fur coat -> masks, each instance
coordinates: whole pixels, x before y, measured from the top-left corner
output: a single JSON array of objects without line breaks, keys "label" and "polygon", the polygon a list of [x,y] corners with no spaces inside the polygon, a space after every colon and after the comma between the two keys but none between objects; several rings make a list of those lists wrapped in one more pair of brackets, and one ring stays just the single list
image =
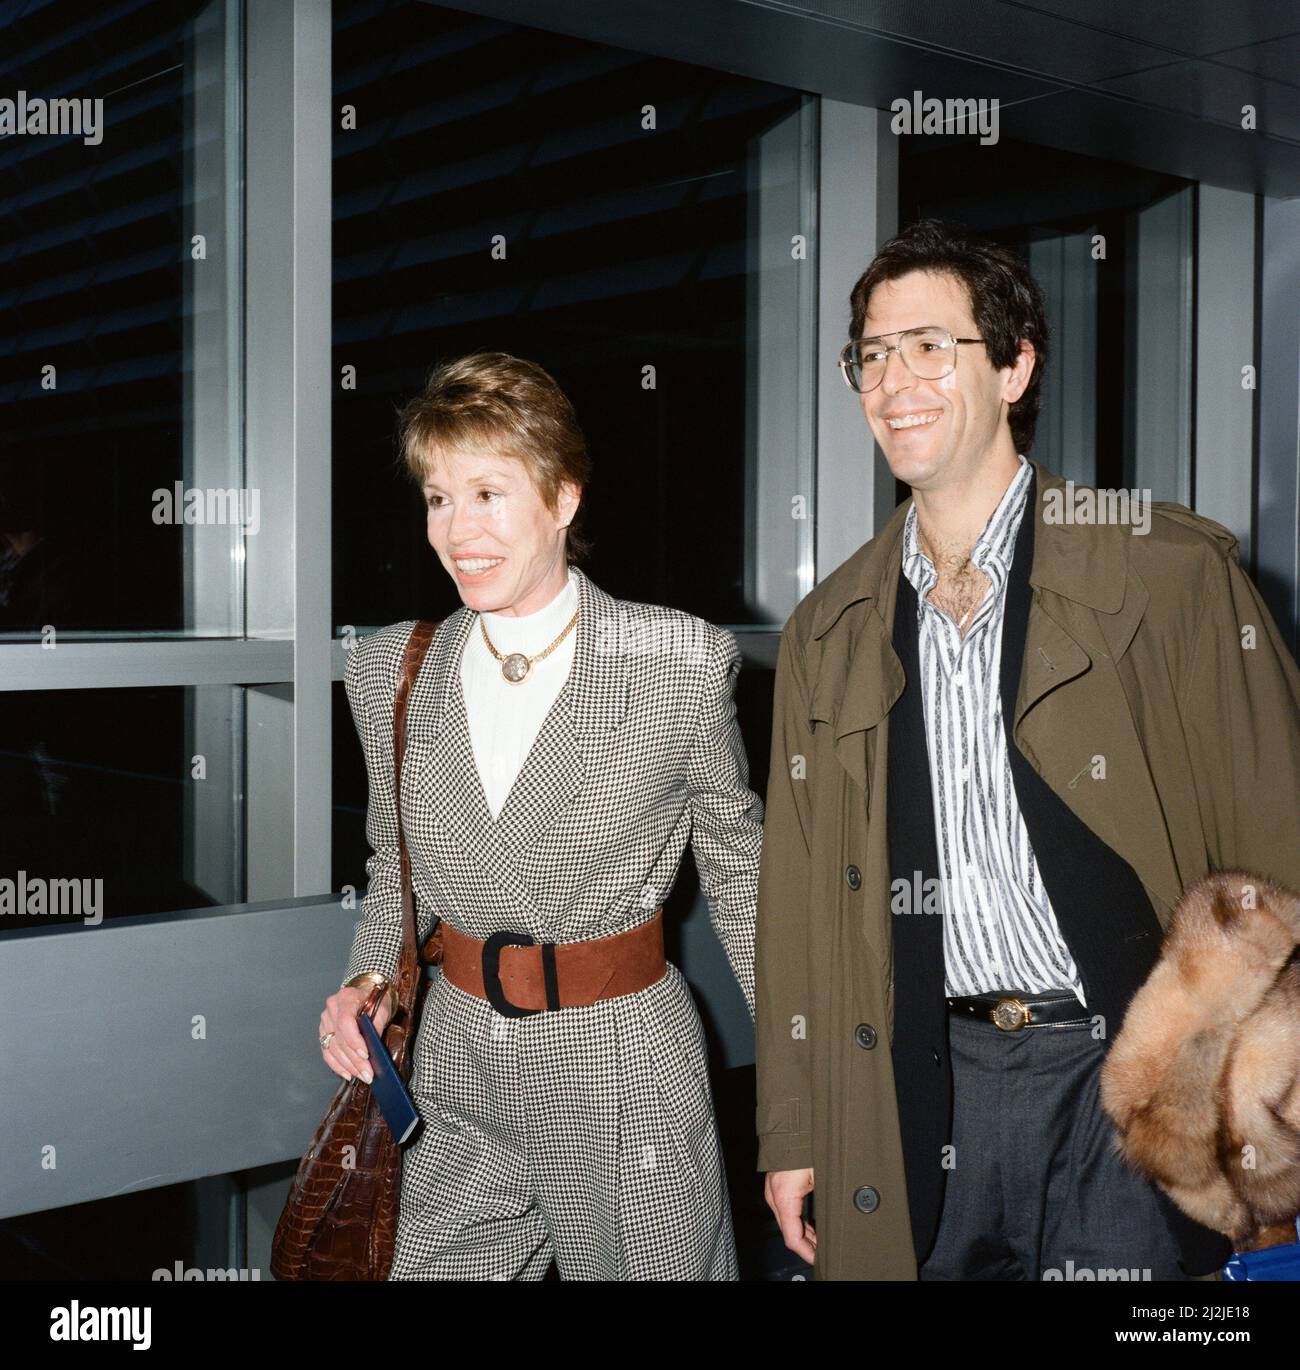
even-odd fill
[{"label": "fur coat", "polygon": [[1157,965],[1131,1003],[1104,1065],[1101,1084],[1102,1105],[1118,1128],[1117,1149],[1136,1170],[1159,1185],[1187,1215],[1230,1236],[1237,1251],[1296,1240],[1294,1219],[1300,1202],[1300,894],[1265,877],[1239,870],[1213,872],[1188,887],[1174,911]]}]

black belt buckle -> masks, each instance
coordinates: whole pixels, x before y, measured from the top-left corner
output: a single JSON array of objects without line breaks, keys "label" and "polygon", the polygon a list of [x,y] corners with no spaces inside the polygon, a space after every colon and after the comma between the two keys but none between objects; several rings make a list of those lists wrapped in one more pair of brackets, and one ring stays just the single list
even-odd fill
[{"label": "black belt buckle", "polygon": [[492,935],[484,944],[482,964],[484,991],[492,1007],[504,1017],[520,1018],[560,1008],[554,943],[541,943],[541,948],[547,1003],[546,1010],[521,1007],[510,1002],[505,996],[500,977],[500,954],[504,946],[531,946],[537,943],[529,934],[503,930]]}]

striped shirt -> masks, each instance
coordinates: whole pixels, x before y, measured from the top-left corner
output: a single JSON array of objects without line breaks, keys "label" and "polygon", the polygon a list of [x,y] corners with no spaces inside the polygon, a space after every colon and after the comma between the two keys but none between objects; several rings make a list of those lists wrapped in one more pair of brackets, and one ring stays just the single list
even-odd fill
[{"label": "striped shirt", "polygon": [[1010,990],[1073,992],[1086,1004],[1078,971],[1061,933],[1037,864],[1017,800],[1008,759],[999,684],[1005,589],[1033,470],[1022,455],[1019,468],[971,551],[971,561],[992,581],[963,638],[954,619],[927,599],[939,576],[919,543],[915,503],[909,511],[904,528],[903,571],[917,593],[919,658],[930,767],[944,922],[946,993],[951,996]]}]

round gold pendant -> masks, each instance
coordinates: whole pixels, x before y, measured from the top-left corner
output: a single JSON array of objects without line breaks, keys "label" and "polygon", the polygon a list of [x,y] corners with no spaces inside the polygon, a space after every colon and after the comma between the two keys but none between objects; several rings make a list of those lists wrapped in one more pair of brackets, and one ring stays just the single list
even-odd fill
[{"label": "round gold pendant", "polygon": [[512,653],[504,659],[501,667],[504,678],[511,683],[519,683],[526,677],[530,668],[530,663],[527,657],[518,653]]}]

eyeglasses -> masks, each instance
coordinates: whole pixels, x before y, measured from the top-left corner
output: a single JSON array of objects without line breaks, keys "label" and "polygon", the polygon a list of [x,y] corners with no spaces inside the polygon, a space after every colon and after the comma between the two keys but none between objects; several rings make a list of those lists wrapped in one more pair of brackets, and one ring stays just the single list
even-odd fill
[{"label": "eyeglasses", "polygon": [[[897,351],[908,370],[920,379],[937,380],[955,370],[957,345],[985,342],[976,338],[955,338],[948,330],[926,326],[851,342],[842,349],[838,363],[846,383],[854,392],[865,393],[873,390],[883,381],[890,352]],[[884,340],[890,336],[897,336],[898,344],[888,345]]]}]

